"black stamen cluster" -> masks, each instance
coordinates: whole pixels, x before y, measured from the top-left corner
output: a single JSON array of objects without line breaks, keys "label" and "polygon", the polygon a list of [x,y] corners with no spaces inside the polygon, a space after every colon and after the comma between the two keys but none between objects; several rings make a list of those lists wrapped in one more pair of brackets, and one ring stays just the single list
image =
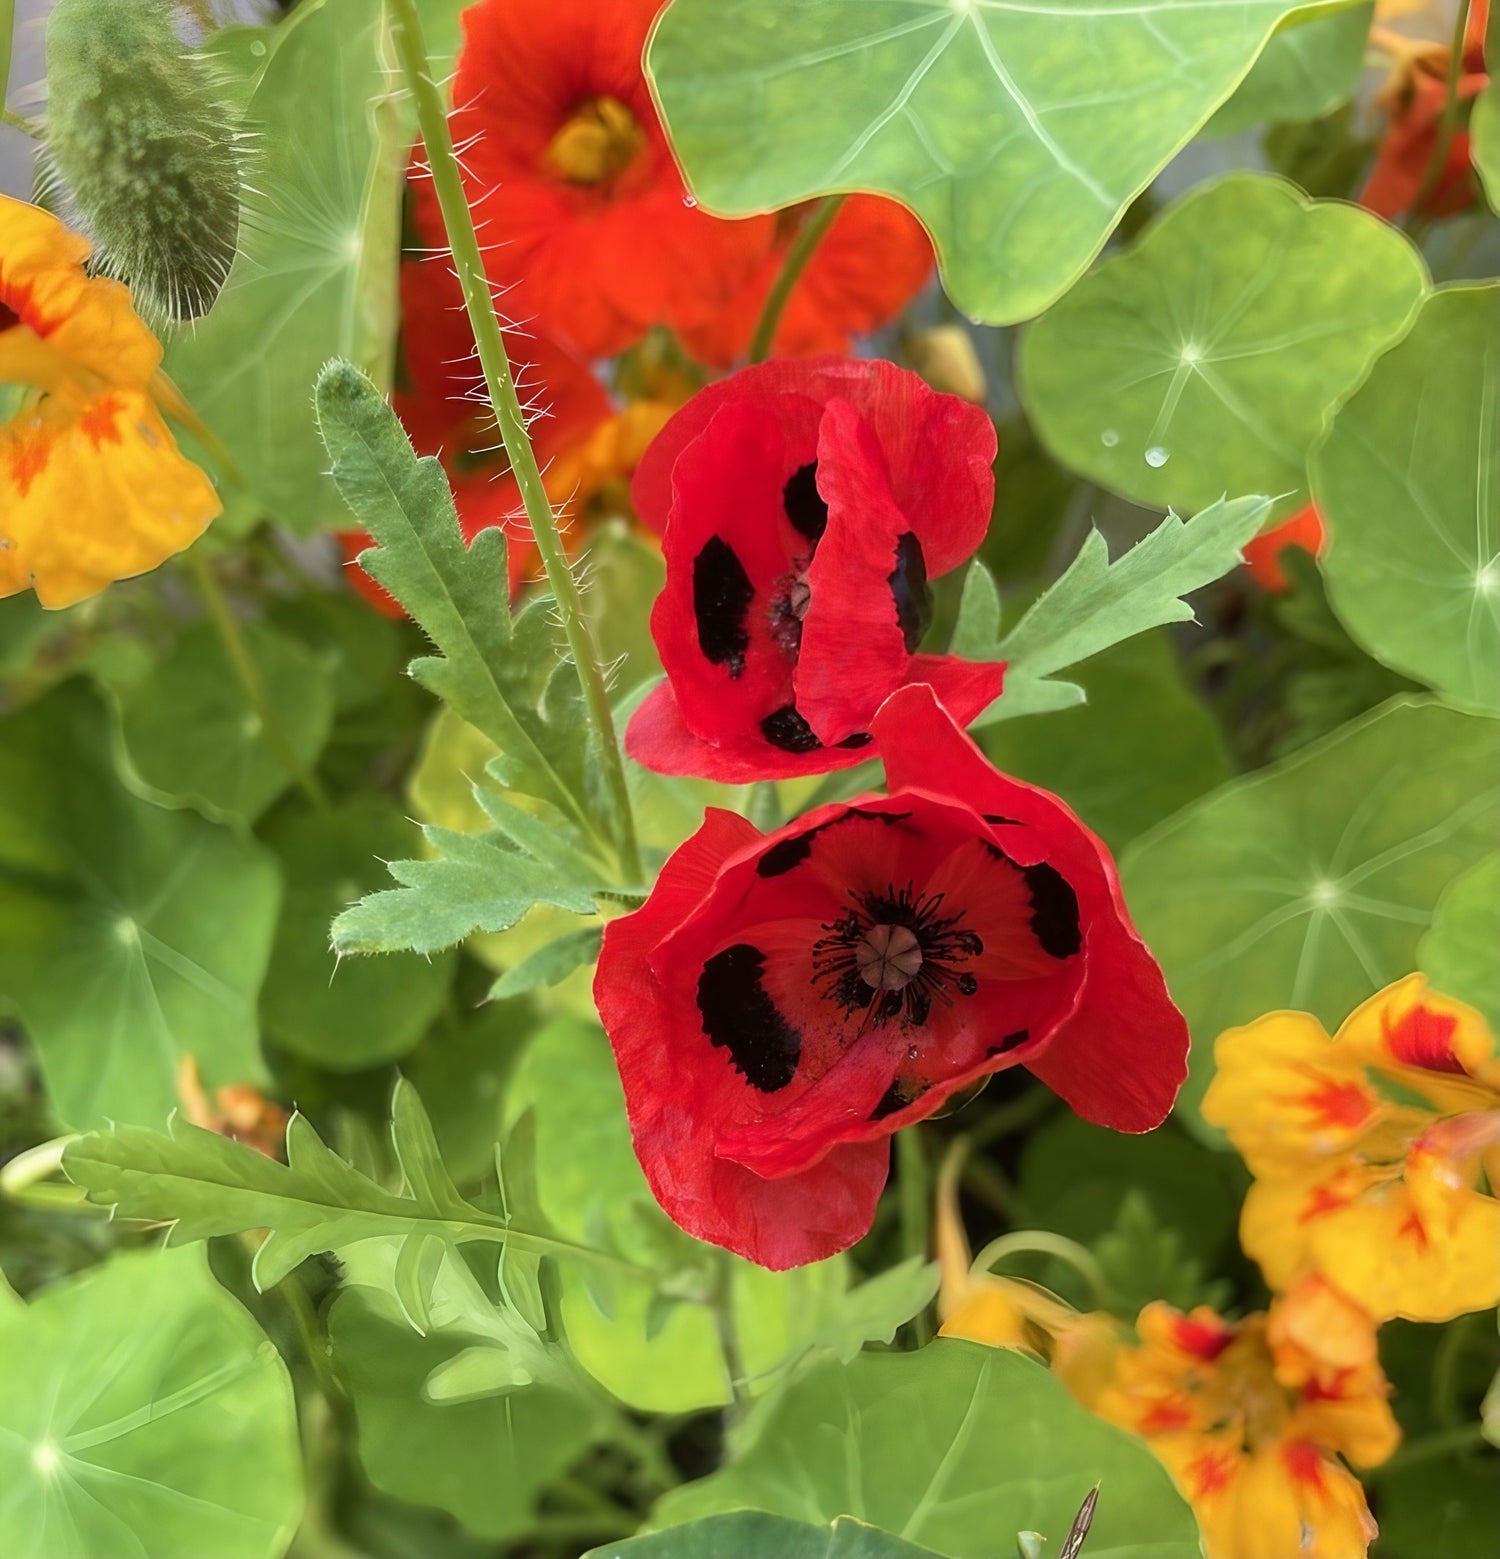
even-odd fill
[{"label": "black stamen cluster", "polygon": [[[814,981],[820,995],[841,1007],[846,1017],[861,1009],[865,1011],[863,1026],[881,1026],[898,1018],[907,1027],[925,1024],[935,999],[951,1006],[954,992],[965,997],[977,991],[977,978],[957,966],[984,951],[981,937],[961,927],[964,912],[943,916],[944,894],[919,894],[910,882],[898,891],[892,884],[883,891],[851,895],[852,907],[839,919],[821,926],[827,934],[813,944]],[[922,955],[921,968],[905,986],[894,991],[871,988],[859,971],[857,956],[860,945],[876,925],[904,926],[916,936]]]}]

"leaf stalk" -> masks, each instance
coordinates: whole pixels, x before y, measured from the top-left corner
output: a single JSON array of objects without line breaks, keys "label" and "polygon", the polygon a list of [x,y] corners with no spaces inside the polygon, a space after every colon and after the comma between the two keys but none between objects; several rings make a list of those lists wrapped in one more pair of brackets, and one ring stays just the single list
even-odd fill
[{"label": "leaf stalk", "polygon": [[825,197],[797,235],[769,292],[750,342],[748,360],[752,365],[764,361],[770,354],[777,326],[792,291],[820,242],[827,232],[847,197],[844,192]]}]

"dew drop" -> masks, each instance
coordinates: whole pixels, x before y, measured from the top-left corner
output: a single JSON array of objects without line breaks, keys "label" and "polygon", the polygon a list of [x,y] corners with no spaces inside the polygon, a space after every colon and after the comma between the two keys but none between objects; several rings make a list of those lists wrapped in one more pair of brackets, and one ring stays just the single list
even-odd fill
[{"label": "dew drop", "polygon": [[683,199],[684,206],[691,208],[696,208],[698,203],[695,197],[690,194],[684,194]]},{"label": "dew drop", "polygon": [[1166,465],[1170,457],[1169,453],[1163,446],[1155,445],[1148,448],[1145,452],[1144,458],[1147,464],[1153,468],[1160,468]]},{"label": "dew drop", "polygon": [[263,41],[257,40],[251,42],[249,46],[249,51],[251,55],[258,58],[264,56],[267,52],[267,46]]},{"label": "dew drop", "polygon": [[1103,431],[1100,435],[1100,441],[1103,446],[1111,449],[1117,447],[1120,441],[1120,435],[1116,430],[1111,428]]}]

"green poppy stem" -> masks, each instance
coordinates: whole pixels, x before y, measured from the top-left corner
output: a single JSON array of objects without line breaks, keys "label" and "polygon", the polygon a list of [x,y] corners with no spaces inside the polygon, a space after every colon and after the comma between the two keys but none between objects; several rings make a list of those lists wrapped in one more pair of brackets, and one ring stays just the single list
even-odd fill
[{"label": "green poppy stem", "polygon": [[840,193],[825,197],[798,233],[790,248],[768,296],[750,342],[748,360],[752,364],[764,361],[770,354],[777,326],[792,291],[819,243],[825,235],[846,199],[846,194]]},{"label": "green poppy stem", "polygon": [[600,657],[527,432],[470,209],[459,170],[442,93],[433,78],[415,0],[388,0],[395,49],[416,107],[417,120],[495,418],[549,584],[582,691],[584,709],[602,775],[604,797],[624,882],[640,884],[643,872],[629,792]]}]

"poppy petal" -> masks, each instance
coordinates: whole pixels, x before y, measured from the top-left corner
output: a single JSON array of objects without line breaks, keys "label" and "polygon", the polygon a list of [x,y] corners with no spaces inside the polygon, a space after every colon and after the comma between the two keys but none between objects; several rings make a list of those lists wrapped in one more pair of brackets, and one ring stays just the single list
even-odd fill
[{"label": "poppy petal", "polygon": [[[1135,931],[1124,904],[1116,870],[1105,846],[1055,796],[1000,774],[939,704],[929,688],[912,684],[886,701],[874,723],[891,789],[921,785],[934,774],[943,774],[945,787],[965,796],[983,812],[1011,819],[1047,843],[1047,861],[1065,877],[1079,900],[1088,972],[1082,1002],[1040,1055],[1027,1061],[1027,1067],[1084,1118],[1116,1130],[1142,1132],[1164,1120],[1186,1075],[1188,1038],[1186,1022],[1169,997],[1160,969]],[[1019,853],[1022,866],[1037,863]]]}]

